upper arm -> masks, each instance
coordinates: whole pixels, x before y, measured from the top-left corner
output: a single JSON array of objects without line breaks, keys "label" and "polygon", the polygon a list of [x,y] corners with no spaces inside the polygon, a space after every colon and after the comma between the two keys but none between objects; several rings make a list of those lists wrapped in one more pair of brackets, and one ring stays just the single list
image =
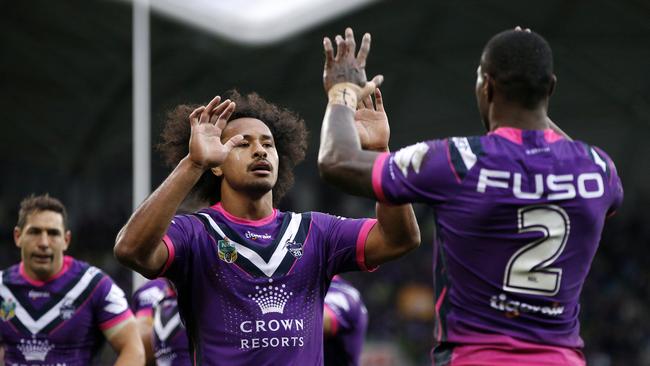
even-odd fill
[{"label": "upper arm", "polygon": [[318,227],[319,235],[322,235],[322,244],[324,248],[324,253],[327,264],[327,273],[330,279],[336,274],[342,272],[363,270],[364,271],[372,270],[375,268],[367,268],[365,261],[365,248],[367,236],[376,223],[375,219],[353,219],[338,217],[320,213],[314,213],[312,217],[313,225]]},{"label": "upper arm", "polygon": [[372,175],[372,187],[378,200],[383,202],[398,203],[411,203],[416,202],[432,204],[444,202],[449,199],[460,186],[462,181],[463,169],[470,169],[466,162],[476,161],[476,155],[469,150],[460,150],[455,142],[446,139],[421,142],[401,149],[396,152],[389,154],[385,153],[379,156],[374,164]]},{"label": "upper arm", "polygon": [[624,195],[622,183],[614,163],[612,159],[601,149],[597,147],[591,148],[592,159],[604,172],[607,183],[608,189],[611,199],[611,203],[607,214],[609,216],[613,215],[622,204]]}]

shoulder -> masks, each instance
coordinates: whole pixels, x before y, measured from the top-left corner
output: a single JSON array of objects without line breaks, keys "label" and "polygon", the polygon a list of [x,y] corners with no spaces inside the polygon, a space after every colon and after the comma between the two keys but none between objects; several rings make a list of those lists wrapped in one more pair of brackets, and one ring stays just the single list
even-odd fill
[{"label": "shoulder", "polygon": [[7,284],[16,282],[20,277],[19,272],[19,270],[20,264],[15,264],[5,269],[1,270],[0,271],[0,284]]},{"label": "shoulder", "polygon": [[136,298],[146,298],[153,294],[157,294],[164,293],[168,285],[166,280],[162,278],[157,278],[147,282],[136,290],[133,295]]}]

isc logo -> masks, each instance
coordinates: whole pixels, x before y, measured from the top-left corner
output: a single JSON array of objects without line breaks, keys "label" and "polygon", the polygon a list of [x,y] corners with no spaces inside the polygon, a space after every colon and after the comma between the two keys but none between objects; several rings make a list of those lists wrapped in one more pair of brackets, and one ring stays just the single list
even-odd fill
[{"label": "isc logo", "polygon": [[521,186],[522,178],[522,173],[512,173],[508,171],[486,169],[482,168],[480,174],[477,184],[477,192],[485,193],[488,187],[507,189],[511,189],[514,196],[520,199],[540,199],[545,193],[548,200],[563,200],[575,198],[578,195],[583,198],[588,199],[601,197],[604,193],[604,185],[602,177],[599,173],[583,173],[576,176],[574,174],[552,175],[534,174],[534,184],[531,182],[527,191],[523,191]]}]

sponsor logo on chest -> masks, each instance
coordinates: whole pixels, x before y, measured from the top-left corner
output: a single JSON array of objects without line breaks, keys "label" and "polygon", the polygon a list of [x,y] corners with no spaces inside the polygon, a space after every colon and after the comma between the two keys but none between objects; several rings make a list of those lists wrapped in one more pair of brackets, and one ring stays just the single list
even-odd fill
[{"label": "sponsor logo on chest", "polygon": [[253,240],[257,240],[260,239],[264,240],[268,240],[272,239],[272,236],[270,234],[266,233],[258,234],[259,233],[254,233],[250,231],[246,231],[245,235],[244,233],[245,238]]},{"label": "sponsor logo on chest", "polygon": [[20,344],[17,348],[21,351],[26,361],[45,361],[46,358],[50,350],[56,347],[50,344],[47,339],[39,340],[34,338],[30,340],[28,339],[21,339]]},{"label": "sponsor logo on chest", "polygon": [[255,286],[255,291],[248,295],[248,299],[259,307],[261,314],[253,319],[240,322],[239,329],[243,336],[240,340],[240,349],[279,348],[289,348],[304,347],[304,319],[300,318],[266,319],[268,315],[275,314],[279,314],[284,315],[286,303],[294,297],[294,293],[288,289],[285,284],[279,285],[273,283],[273,279],[268,279],[268,285],[259,286]]},{"label": "sponsor logo on chest", "polygon": [[50,293],[46,291],[29,290],[28,297],[32,300],[38,299],[41,298],[48,298],[50,297]]}]

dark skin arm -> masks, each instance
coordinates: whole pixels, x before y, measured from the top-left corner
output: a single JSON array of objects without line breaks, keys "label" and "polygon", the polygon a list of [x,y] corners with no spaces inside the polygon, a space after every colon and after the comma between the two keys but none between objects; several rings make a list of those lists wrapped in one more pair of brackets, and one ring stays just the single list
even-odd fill
[{"label": "dark skin arm", "polygon": [[114,250],[115,257],[124,265],[149,278],[154,277],[159,274],[169,255],[166,247],[162,240],[178,208],[204,172],[208,169],[218,166],[223,162],[230,151],[243,137],[239,135],[233,137],[226,143],[221,143],[221,134],[227,120],[235,109],[235,104],[227,100],[220,104],[220,97],[216,96],[207,106],[198,108],[189,116],[191,131],[189,154],[183,159],[169,176],[136,210],[127,223],[118,234]]},{"label": "dark skin arm", "polygon": [[[326,57],[324,76],[324,84],[331,101],[326,110],[322,130],[318,164],[321,175],[328,182],[349,193],[375,199],[371,178],[374,161],[380,152],[388,151],[389,128],[381,93],[376,87],[383,80],[380,76],[374,78],[372,82],[366,82],[365,71],[365,62],[370,46],[370,34],[365,34],[359,53],[355,58],[355,43],[352,30],[347,28],[345,41],[337,35],[338,54],[334,57],[331,42],[326,38],[324,42]],[[377,223],[370,232],[365,245],[365,261],[368,266],[374,266],[399,257],[418,247],[420,242],[419,228],[411,205],[403,205],[395,206],[377,202],[376,209]],[[374,91],[376,106],[368,95]],[[346,83],[341,87],[340,83]]]},{"label": "dark skin arm", "polygon": [[[337,52],[335,57],[332,44],[328,37],[324,38],[325,62],[323,77],[324,87],[331,100],[343,96],[343,103],[329,103],[326,109],[322,127],[318,163],[321,176],[328,182],[349,193],[375,199],[374,193],[372,189],[371,178],[373,163],[380,152],[363,150],[355,125],[355,106],[369,95],[383,81],[383,77],[377,75],[370,83],[366,79],[365,66],[370,47],[370,35],[365,33],[358,55],[354,56],[356,45],[352,31],[349,27],[345,34],[345,40],[340,36],[336,36]],[[341,85],[345,83],[344,87],[336,90],[335,85]]]}]

